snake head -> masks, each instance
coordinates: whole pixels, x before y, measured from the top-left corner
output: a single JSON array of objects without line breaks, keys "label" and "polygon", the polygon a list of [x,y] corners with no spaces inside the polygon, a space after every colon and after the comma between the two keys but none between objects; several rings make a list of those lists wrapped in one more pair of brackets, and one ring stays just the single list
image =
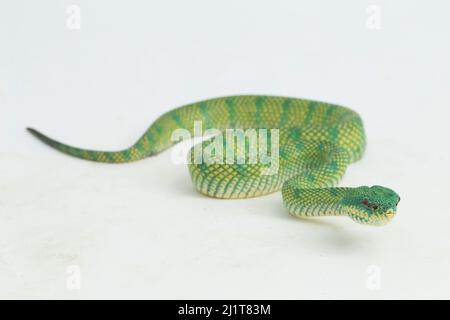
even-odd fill
[{"label": "snake head", "polygon": [[343,200],[343,205],[350,218],[359,223],[376,226],[382,226],[390,222],[396,214],[397,206],[400,200],[400,198],[396,192],[388,188],[380,186],[374,186],[370,187],[359,187],[354,189],[350,196]]}]

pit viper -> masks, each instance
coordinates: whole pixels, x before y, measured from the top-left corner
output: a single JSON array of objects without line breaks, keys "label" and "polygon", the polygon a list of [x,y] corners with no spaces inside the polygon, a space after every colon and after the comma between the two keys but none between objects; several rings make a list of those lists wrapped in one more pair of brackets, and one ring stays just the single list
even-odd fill
[{"label": "pit viper", "polygon": [[[200,101],[176,108],[160,116],[134,145],[122,151],[96,151],[77,148],[56,141],[31,128],[27,128],[32,134],[48,145],[64,153],[75,157],[98,162],[113,163],[131,162],[155,155],[167,149],[178,142],[173,133],[181,129],[194,135],[194,122],[200,123],[204,130],[216,129],[217,135],[201,142],[199,150],[211,150],[209,158],[202,161],[194,145],[187,156],[189,170],[195,189],[210,197],[228,199],[247,198],[269,194],[281,190],[283,202],[289,213],[295,217],[346,216],[361,224],[380,226],[388,223],[395,216],[400,198],[396,192],[383,186],[337,187],[337,184],[344,174],[348,165],[362,158],[367,144],[362,120],[358,113],[346,107],[328,103],[310,100],[275,96],[242,95],[223,97]],[[250,141],[250,132],[255,133],[256,129],[267,134],[265,140],[255,139],[257,152],[253,151],[255,144]],[[260,149],[264,149],[276,163],[275,170],[268,172],[273,163],[262,161],[263,155]],[[232,132],[244,133],[244,143],[237,143],[238,135]],[[231,156],[225,159],[224,153]]]}]

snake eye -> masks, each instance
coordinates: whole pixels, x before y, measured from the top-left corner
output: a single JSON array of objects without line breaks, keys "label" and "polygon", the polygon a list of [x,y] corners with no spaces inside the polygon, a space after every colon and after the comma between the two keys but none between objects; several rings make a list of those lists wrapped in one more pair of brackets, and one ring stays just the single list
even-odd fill
[{"label": "snake eye", "polygon": [[362,204],[366,206],[370,206],[369,205],[368,199],[363,199]]}]

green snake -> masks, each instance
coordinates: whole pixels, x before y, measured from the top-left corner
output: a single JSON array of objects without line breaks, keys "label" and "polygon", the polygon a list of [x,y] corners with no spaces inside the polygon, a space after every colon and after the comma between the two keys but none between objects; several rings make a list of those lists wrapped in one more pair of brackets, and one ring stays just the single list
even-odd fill
[{"label": "green snake", "polygon": [[[219,134],[200,143],[201,150],[210,150],[210,157],[203,161],[199,161],[195,145],[188,154],[188,167],[194,185],[198,191],[210,197],[230,199],[247,198],[269,194],[281,190],[284,204],[290,214],[297,217],[336,216],[347,216],[359,223],[370,225],[385,225],[395,216],[400,198],[393,190],[382,186],[336,187],[349,164],[362,158],[366,144],[364,127],[361,117],[349,108],[328,103],[301,99],[272,96],[246,95],[215,98],[186,105],[172,110],[159,117],[136,143],[126,150],[114,152],[85,150],[69,146],[53,140],[33,129],[27,128],[30,132],[45,143],[62,152],[75,157],[98,162],[121,163],[139,160],[162,152],[178,142],[172,135],[177,130],[183,129],[193,135],[195,121],[200,122],[205,129],[215,129]],[[256,147],[267,151],[277,162],[276,170],[267,175],[267,169],[274,164],[262,160],[262,153],[252,152],[252,145],[247,138],[243,144],[235,142],[238,136],[229,132],[244,132],[244,138],[248,130],[271,131],[266,140],[256,140]],[[224,152],[217,152],[221,146],[230,152],[231,157],[224,162]],[[256,154],[257,161],[248,161],[252,155]]]}]

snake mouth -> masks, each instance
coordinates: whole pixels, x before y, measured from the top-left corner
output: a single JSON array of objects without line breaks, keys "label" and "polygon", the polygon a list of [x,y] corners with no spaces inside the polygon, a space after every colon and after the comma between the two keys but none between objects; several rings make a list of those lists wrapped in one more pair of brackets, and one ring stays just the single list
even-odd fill
[{"label": "snake mouth", "polygon": [[385,217],[384,222],[383,224],[387,224],[387,223],[391,222],[394,217],[396,213],[396,210],[394,209],[388,209],[384,214]]},{"label": "snake mouth", "polygon": [[386,213],[386,217],[390,220],[395,216],[395,211],[393,209],[389,209]]},{"label": "snake mouth", "polygon": [[369,223],[375,226],[384,226],[392,221],[395,215],[396,211],[393,209],[389,209],[381,215],[375,220],[377,221],[372,221],[372,223]]},{"label": "snake mouth", "polygon": [[378,215],[377,218],[367,223],[376,226],[384,226],[391,222],[393,219],[396,213],[396,210],[393,208],[387,210],[381,214]]}]

